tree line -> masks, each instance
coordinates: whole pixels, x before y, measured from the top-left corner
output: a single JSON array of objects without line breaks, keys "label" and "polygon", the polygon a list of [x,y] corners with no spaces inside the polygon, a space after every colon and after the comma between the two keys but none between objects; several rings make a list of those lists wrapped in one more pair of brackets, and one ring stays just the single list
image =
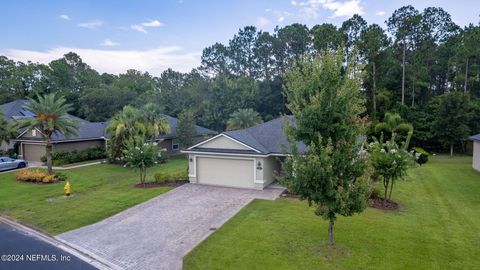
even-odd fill
[{"label": "tree line", "polygon": [[328,23],[319,24],[312,27],[297,23],[275,28],[273,32],[262,31],[253,26],[247,26],[239,30],[226,44],[216,43],[204,49],[201,59],[201,65],[188,73],[181,73],[168,69],[156,78],[145,71],[129,70],[120,75],[100,74],[82,61],[79,55],[72,52],[47,64],[16,62],[0,55],[0,104],[19,98],[31,97],[38,93],[59,93],[74,106],[72,113],[91,121],[103,121],[111,118],[126,105],[138,107],[153,101],[164,113],[175,117],[187,111],[195,116],[196,123],[221,132],[227,128],[229,116],[241,109],[253,109],[265,121],[290,112],[285,105],[286,98],[284,94],[287,70],[297,67],[302,60],[315,58],[325,52],[342,54],[343,67],[353,63],[353,70],[342,69],[346,76],[358,76],[361,81],[361,93],[366,100],[366,115],[374,123],[380,122],[387,112],[398,113],[407,121],[413,124],[415,131],[411,141],[413,145],[438,150],[465,140],[469,134],[480,133],[480,46],[480,25],[475,23],[461,28],[453,22],[449,13],[441,8],[429,7],[420,11],[411,6],[404,6],[394,11],[386,21],[386,29],[376,24],[369,24],[358,14],[342,23],[339,27]]}]

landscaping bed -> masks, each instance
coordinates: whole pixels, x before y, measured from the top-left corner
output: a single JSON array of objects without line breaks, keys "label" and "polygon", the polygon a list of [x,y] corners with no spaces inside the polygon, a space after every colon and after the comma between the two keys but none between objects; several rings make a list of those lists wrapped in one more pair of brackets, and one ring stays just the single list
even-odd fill
[{"label": "landscaping bed", "polygon": [[177,187],[185,184],[189,182],[188,180],[171,180],[173,181],[168,181],[160,183],[155,182],[139,183],[135,184],[135,188],[147,188],[166,187]]},{"label": "landscaping bed", "polygon": [[368,202],[370,207],[385,210],[396,210],[399,208],[399,204],[391,200],[382,198],[380,197],[371,197]]}]

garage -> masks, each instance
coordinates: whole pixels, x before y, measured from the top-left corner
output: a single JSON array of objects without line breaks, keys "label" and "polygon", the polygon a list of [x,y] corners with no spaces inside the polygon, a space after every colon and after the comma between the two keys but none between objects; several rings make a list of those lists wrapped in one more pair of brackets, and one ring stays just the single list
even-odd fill
[{"label": "garage", "polygon": [[196,159],[196,168],[198,183],[202,184],[246,188],[254,188],[255,171],[254,170],[254,159],[223,158],[213,157],[198,157]]},{"label": "garage", "polygon": [[46,153],[46,146],[42,144],[27,144],[23,143],[23,149],[22,151],[23,155],[23,159],[24,159],[28,161],[39,162],[41,161],[41,157],[45,155]]}]

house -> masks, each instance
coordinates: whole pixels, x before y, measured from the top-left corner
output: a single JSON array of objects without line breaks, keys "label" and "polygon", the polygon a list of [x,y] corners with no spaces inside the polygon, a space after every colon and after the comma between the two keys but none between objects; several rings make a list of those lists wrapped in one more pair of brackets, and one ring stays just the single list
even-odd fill
[{"label": "house", "polygon": [[[163,115],[166,119],[168,123],[170,128],[170,132],[166,134],[158,136],[156,139],[158,143],[161,148],[166,150],[168,154],[179,154],[181,149],[184,148],[180,144],[177,139],[177,131],[178,119],[167,115]],[[217,132],[197,125],[195,125],[196,135],[193,139],[194,143],[197,143],[201,141],[209,138],[214,135],[219,134]]]},{"label": "house", "polygon": [[[57,133],[52,136],[53,151],[65,151],[80,150],[105,145],[108,140],[106,129],[109,123],[107,122],[90,122],[71,115],[67,115],[79,125],[78,134],[74,136],[66,137],[63,134]],[[4,150],[18,146],[18,156],[28,161],[38,162],[46,153],[46,143],[43,135],[39,129],[29,129],[21,132],[18,137],[12,140],[10,144],[2,143]],[[28,118],[36,116],[32,113],[24,108],[28,100],[17,100],[12,102],[0,105],[0,109],[8,122],[23,118]],[[160,147],[166,149],[169,154],[174,154],[179,153],[181,147],[176,140],[177,135],[176,131],[177,123],[177,119],[169,116],[165,116],[170,126],[170,132],[155,139],[159,142]],[[197,141],[203,140],[209,137],[217,134],[216,132],[199,126],[195,126],[197,133],[194,140]]]},{"label": "house", "polygon": [[470,137],[470,138],[473,142],[473,153],[472,166],[474,170],[479,171],[480,171],[480,134],[476,134],[476,135]]},{"label": "house", "polygon": [[[196,183],[220,186],[257,189],[263,189],[273,182],[280,171],[282,159],[291,154],[289,144],[284,132],[284,118],[282,117],[245,129],[225,132],[199,143],[182,152],[188,154],[189,166],[189,179],[191,183]],[[297,147],[300,152],[305,152],[308,148],[302,143],[298,142]],[[288,116],[289,121],[293,124],[293,116]]]},{"label": "house", "polygon": [[[105,145],[106,137],[105,131],[108,124],[107,122],[90,122],[71,115],[67,116],[77,123],[79,127],[77,136],[66,137],[62,134],[58,133],[52,135],[53,151],[65,151],[80,150]],[[39,129],[29,129],[21,132],[7,147],[12,147],[16,144],[18,148],[18,153],[20,157],[28,161],[38,162],[46,153],[46,143],[43,135]],[[8,123],[23,118],[31,118],[36,115],[24,108],[28,101],[26,100],[18,100],[1,105],[0,107]]]}]

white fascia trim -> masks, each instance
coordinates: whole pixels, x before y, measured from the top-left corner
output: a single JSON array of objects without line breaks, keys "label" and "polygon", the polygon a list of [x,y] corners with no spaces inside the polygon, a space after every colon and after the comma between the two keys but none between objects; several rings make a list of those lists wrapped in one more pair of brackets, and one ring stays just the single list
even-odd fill
[{"label": "white fascia trim", "polygon": [[223,133],[222,133],[199,143],[188,148],[187,150],[190,150],[201,145],[213,140],[221,136],[222,136],[234,141],[235,142],[252,150],[258,153],[260,153],[262,152],[246,144],[231,137]]},{"label": "white fascia trim", "polygon": [[267,157],[270,155],[258,154],[250,154],[232,153],[225,153],[209,152],[191,151],[186,150],[182,150],[181,153],[192,154],[204,155],[215,156],[232,156],[251,157],[249,156],[256,157]]},{"label": "white fascia trim", "polygon": [[[22,136],[29,131],[33,129],[25,129],[22,133],[17,136],[16,139],[20,138]],[[38,132],[44,136],[46,135],[37,128],[32,128],[34,129],[38,131]]]},{"label": "white fascia trim", "polygon": [[[52,141],[52,144],[56,144],[68,142],[77,142],[86,141],[103,140],[107,140],[103,137],[98,137],[100,138],[81,139],[75,139],[56,141]],[[45,143],[45,141],[23,140],[15,139],[14,142],[18,142],[31,143],[29,142],[36,143]]]},{"label": "white fascia trim", "polygon": [[263,157],[282,157],[293,156],[290,154],[251,154],[231,153],[226,153],[214,152],[210,152],[194,151],[182,150],[181,153],[190,154],[210,155],[223,156],[244,156]]}]

